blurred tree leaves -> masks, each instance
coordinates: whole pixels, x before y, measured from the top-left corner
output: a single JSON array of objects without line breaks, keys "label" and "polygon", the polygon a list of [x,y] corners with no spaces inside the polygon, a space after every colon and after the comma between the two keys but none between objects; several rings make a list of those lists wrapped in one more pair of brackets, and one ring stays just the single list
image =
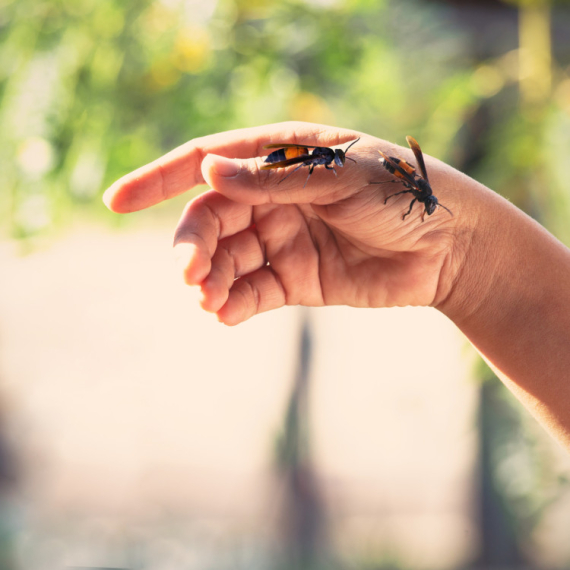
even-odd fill
[{"label": "blurred tree leaves", "polygon": [[[451,115],[460,116],[466,104],[445,105],[446,98],[457,92],[457,77],[466,75],[459,67],[460,40],[445,32],[432,8],[420,2],[397,3],[360,1],[280,2],[169,0],[136,2],[49,0],[4,1],[1,8],[0,29],[1,90],[0,95],[1,141],[2,147],[0,217],[13,236],[24,237],[40,233],[67,221],[81,208],[90,204],[102,212],[98,198],[103,188],[115,179],[193,137],[233,128],[290,119],[338,124],[364,130],[398,140],[438,110],[452,108]],[[454,135],[455,126],[439,141],[443,148]],[[438,122],[444,123],[450,114],[447,110]]]},{"label": "blurred tree leaves", "polygon": [[[119,177],[194,137],[234,128],[291,119],[319,122],[362,130],[400,143],[412,132],[427,152],[462,168],[500,192],[513,197],[524,208],[566,239],[558,211],[568,211],[564,163],[552,159],[551,145],[570,145],[561,125],[568,122],[567,86],[570,82],[566,69],[555,67],[553,99],[544,100],[538,113],[520,107],[516,92],[519,76],[517,46],[489,61],[476,61],[471,53],[468,35],[455,25],[446,6],[418,0],[296,0],[292,1],[242,0],[144,0],[136,3],[113,0],[4,0],[0,5],[0,139],[3,150],[0,160],[0,218],[11,235],[23,237],[39,234],[70,220],[79,211],[104,212],[98,199],[103,188]],[[477,160],[464,161],[476,132],[478,144]],[[476,127],[486,105],[488,125]]]}]

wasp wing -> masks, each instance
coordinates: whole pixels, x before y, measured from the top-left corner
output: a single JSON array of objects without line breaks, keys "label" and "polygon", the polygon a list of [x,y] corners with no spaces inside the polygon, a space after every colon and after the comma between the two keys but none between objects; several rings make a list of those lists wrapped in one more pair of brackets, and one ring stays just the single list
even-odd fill
[{"label": "wasp wing", "polygon": [[417,183],[413,176],[401,167],[393,160],[388,156],[381,151],[377,150],[382,157],[390,166],[392,168],[399,173],[400,177],[407,183],[417,189]]},{"label": "wasp wing", "polygon": [[318,148],[317,146],[313,146],[297,144],[276,143],[274,144],[264,145],[263,149],[264,148],[266,149],[277,148],[296,148],[307,149]]},{"label": "wasp wing", "polygon": [[306,154],[277,162],[273,163],[264,163],[261,169],[265,170],[269,169],[282,168],[292,165],[302,163],[308,160],[310,161],[310,155]]},{"label": "wasp wing", "polygon": [[407,136],[406,139],[415,156],[420,170],[423,178],[427,181],[429,181],[423,156],[421,149],[417,141],[411,136]]}]

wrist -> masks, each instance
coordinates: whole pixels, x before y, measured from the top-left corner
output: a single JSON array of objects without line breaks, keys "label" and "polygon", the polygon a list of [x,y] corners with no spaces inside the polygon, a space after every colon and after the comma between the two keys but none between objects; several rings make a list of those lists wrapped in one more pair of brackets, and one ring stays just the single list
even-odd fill
[{"label": "wrist", "polygon": [[510,245],[513,239],[510,234],[514,216],[524,215],[503,198],[475,181],[468,179],[468,183],[461,187],[461,204],[450,251],[442,270],[441,283],[434,306],[448,317],[460,327],[476,314],[486,310],[494,311],[494,306],[499,297],[498,293],[505,283],[505,272],[514,260]]},{"label": "wrist", "polygon": [[558,273],[570,269],[570,255],[568,249],[559,242],[535,221],[502,197],[482,186],[478,185],[466,194],[470,215],[465,215],[457,227],[449,262],[447,295],[441,295],[441,301],[435,306],[449,318],[470,338],[488,338],[491,329],[512,333],[513,327],[523,327],[536,317],[537,312],[542,313],[557,305],[561,286]]}]

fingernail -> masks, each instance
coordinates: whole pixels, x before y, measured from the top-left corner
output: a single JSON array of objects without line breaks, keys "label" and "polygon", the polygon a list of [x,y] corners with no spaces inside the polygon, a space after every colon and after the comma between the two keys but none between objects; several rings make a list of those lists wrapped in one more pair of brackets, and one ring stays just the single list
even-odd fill
[{"label": "fingernail", "polygon": [[239,165],[234,161],[221,156],[217,156],[214,162],[214,169],[216,173],[220,176],[225,177],[231,177],[235,176],[239,173],[240,169]]},{"label": "fingernail", "polygon": [[104,204],[109,210],[113,210],[113,199],[116,193],[116,188],[117,184],[115,183],[106,189],[102,197],[102,200]]},{"label": "fingernail", "polygon": [[102,200],[105,206],[109,209],[110,209],[111,195],[111,188],[108,188],[104,193],[102,197]]}]

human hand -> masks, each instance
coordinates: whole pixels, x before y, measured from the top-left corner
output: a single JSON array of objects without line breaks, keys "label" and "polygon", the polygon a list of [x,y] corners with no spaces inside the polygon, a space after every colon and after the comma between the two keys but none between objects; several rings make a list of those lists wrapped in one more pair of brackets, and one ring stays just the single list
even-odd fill
[{"label": "human hand", "polygon": [[[181,260],[186,284],[201,286],[203,309],[216,313],[220,321],[233,326],[258,313],[286,305],[380,307],[441,304],[449,294],[465,253],[456,245],[465,221],[461,218],[462,204],[454,193],[462,175],[437,160],[425,157],[434,194],[455,214],[454,218],[441,208],[422,222],[423,205],[417,202],[409,216],[402,220],[413,196],[405,193],[383,204],[386,197],[405,188],[398,184],[375,185],[369,183],[394,179],[380,164],[378,150],[416,164],[411,151],[362,133],[307,123],[284,123],[256,128],[237,130],[192,140],[156,161],[120,179],[105,193],[105,202],[112,211],[124,213],[146,208],[206,182],[213,188],[187,204],[175,233],[175,251]],[[293,143],[344,148],[360,135],[360,139],[348,153],[358,163],[348,162],[334,174],[318,165],[304,188],[307,173],[303,168],[279,184],[289,170],[261,170],[264,144]]]},{"label": "human hand", "polygon": [[[341,304],[362,307],[432,305],[448,316],[464,333],[526,407],[570,451],[570,385],[567,380],[570,356],[567,346],[570,327],[570,251],[533,220],[497,194],[441,162],[426,156],[427,171],[434,194],[455,216],[438,209],[422,223],[423,204],[417,204],[403,221],[411,200],[410,193],[384,200],[402,187],[396,184],[370,184],[394,178],[378,162],[378,150],[416,165],[411,151],[361,133],[305,123],[287,123],[228,132],[193,140],[152,163],[120,179],[105,193],[105,203],[114,211],[123,213],[143,209],[206,182],[213,188],[188,203],[175,232],[175,248],[182,259],[185,282],[202,287],[202,306],[228,325],[238,324],[258,313],[289,304],[318,306]],[[279,184],[289,170],[261,170],[264,145],[280,142],[344,148],[360,135],[360,141],[350,149],[350,161],[335,175],[318,165],[304,188],[306,168],[298,171]]]}]

